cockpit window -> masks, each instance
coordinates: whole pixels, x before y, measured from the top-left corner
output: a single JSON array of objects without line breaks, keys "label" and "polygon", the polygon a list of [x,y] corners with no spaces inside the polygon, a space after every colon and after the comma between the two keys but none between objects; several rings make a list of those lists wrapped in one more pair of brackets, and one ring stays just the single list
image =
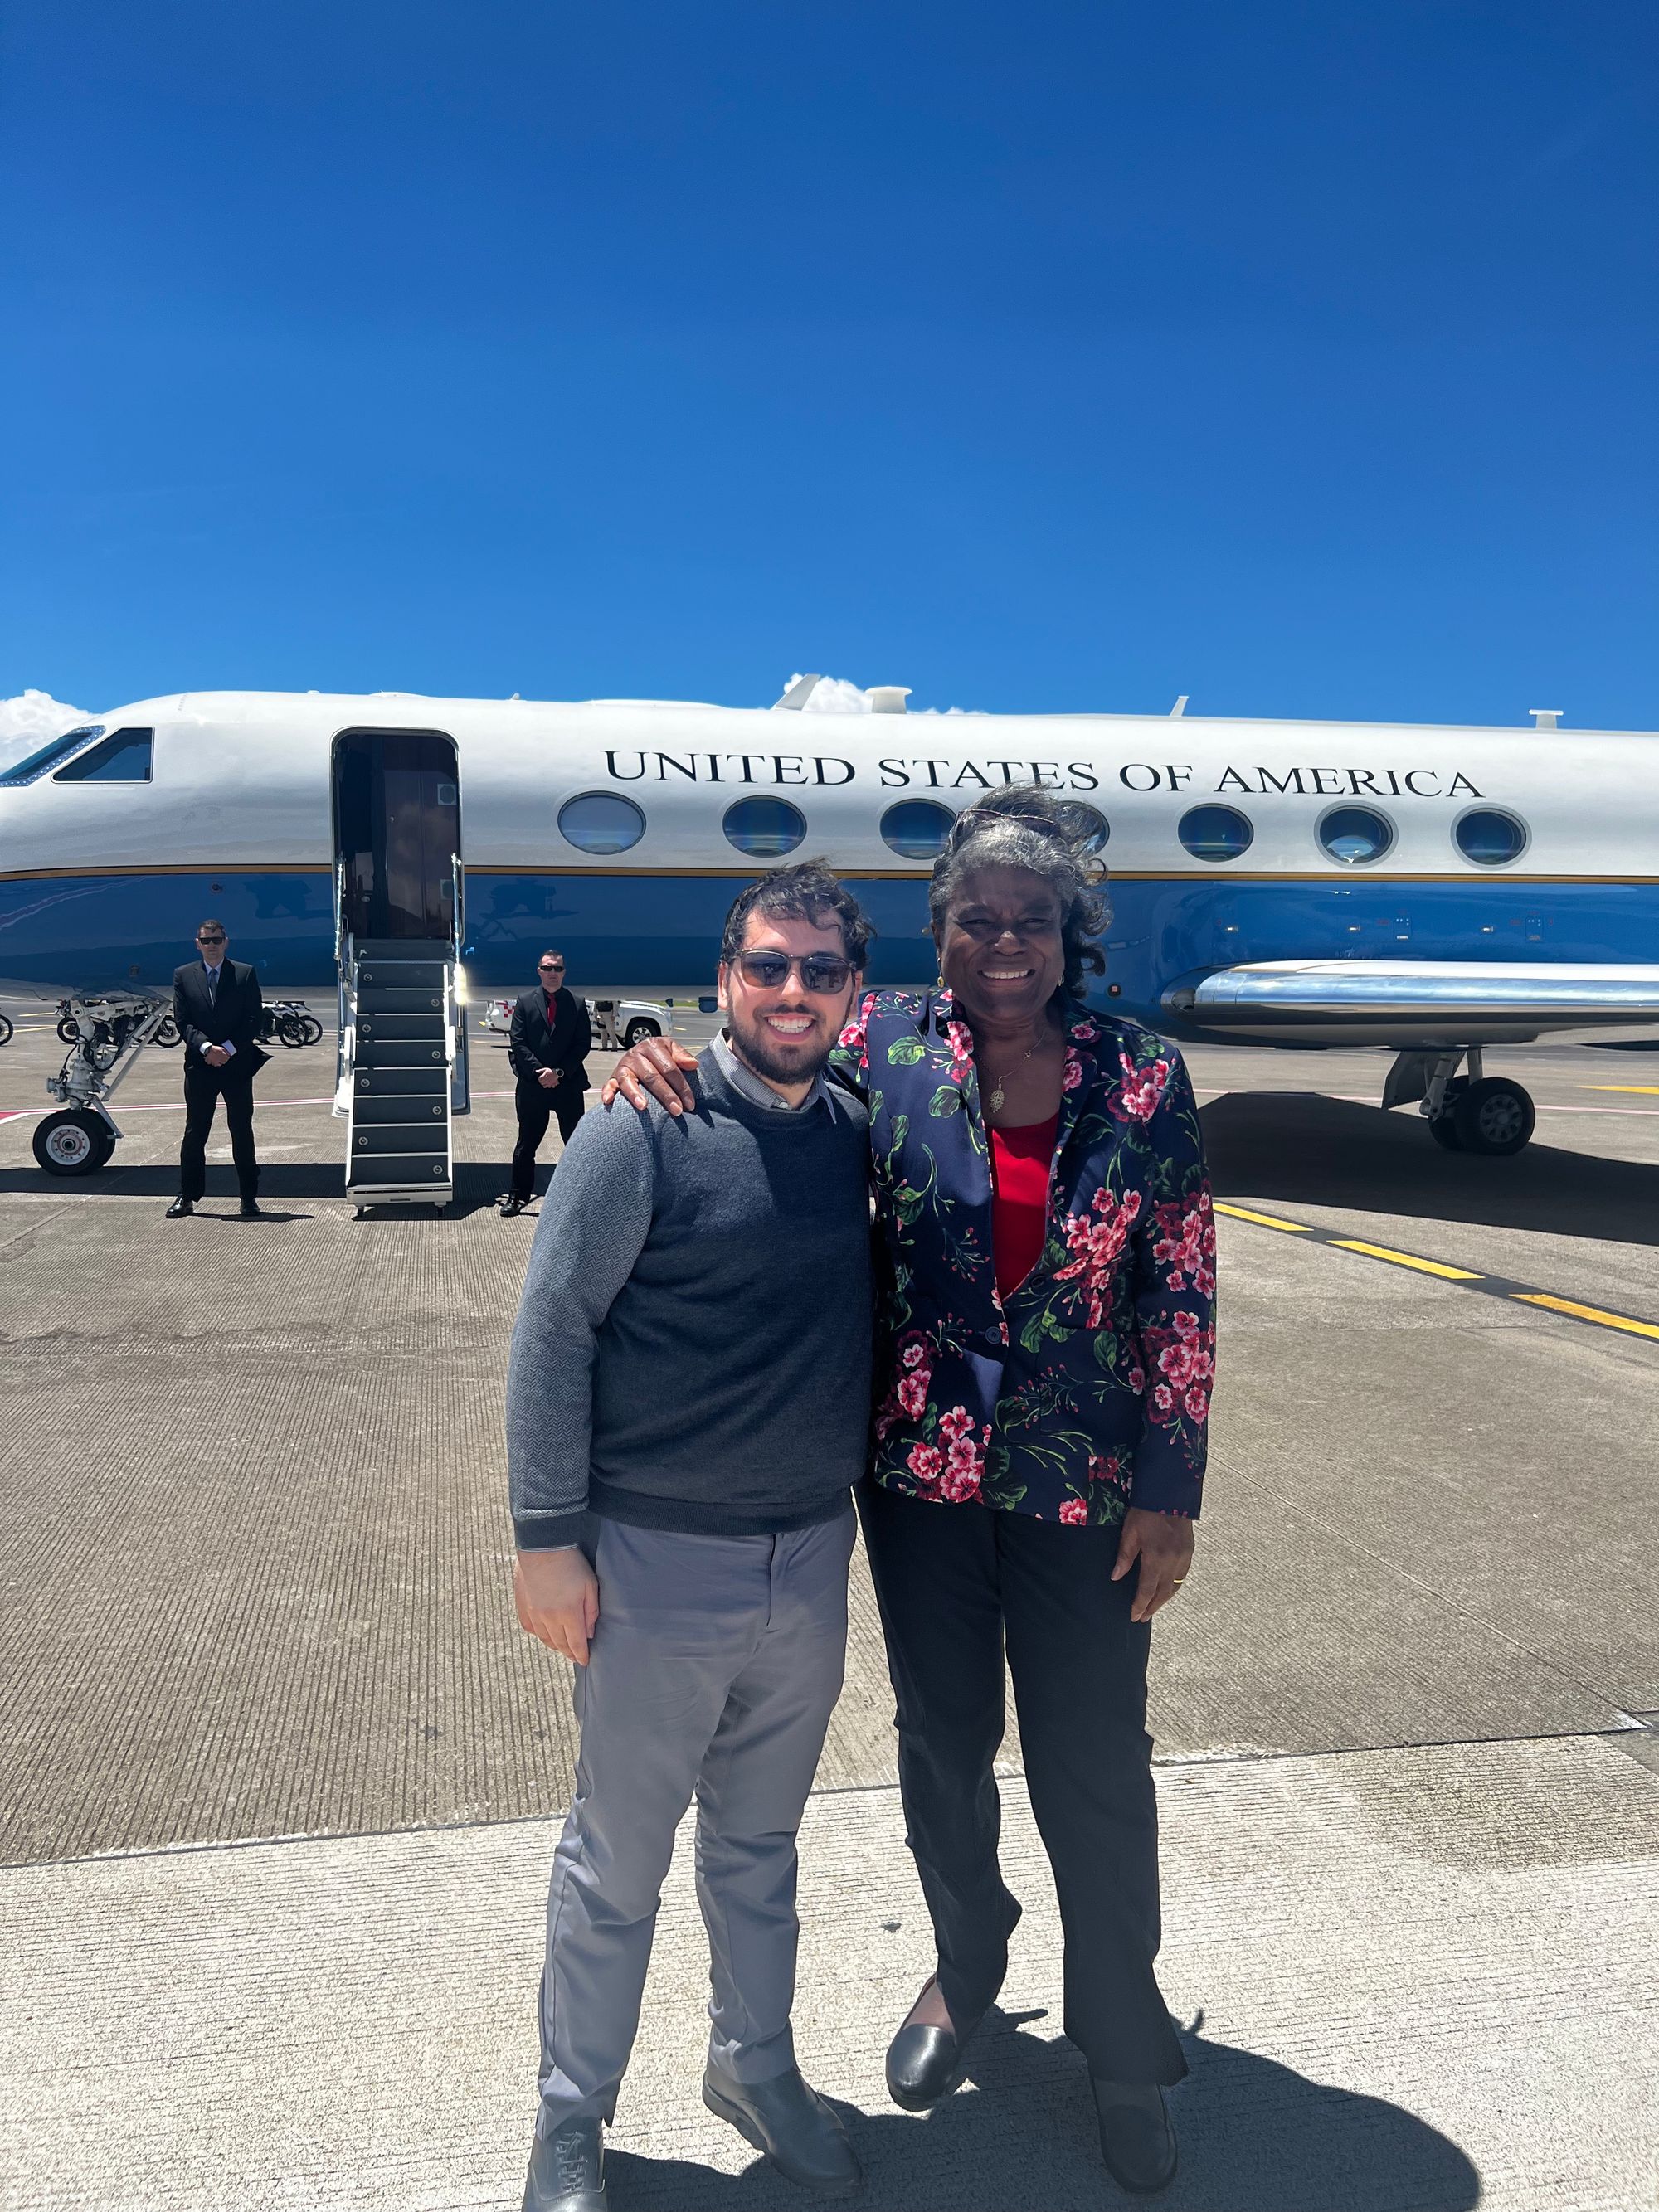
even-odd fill
[{"label": "cockpit window", "polygon": [[97,781],[150,781],[153,777],[154,732],[149,729],[128,728],[117,731],[88,750],[78,754],[68,765],[58,770],[53,781],[70,782]]},{"label": "cockpit window", "polygon": [[0,775],[0,787],[16,787],[33,783],[104,733],[102,725],[82,726],[59,735]]}]

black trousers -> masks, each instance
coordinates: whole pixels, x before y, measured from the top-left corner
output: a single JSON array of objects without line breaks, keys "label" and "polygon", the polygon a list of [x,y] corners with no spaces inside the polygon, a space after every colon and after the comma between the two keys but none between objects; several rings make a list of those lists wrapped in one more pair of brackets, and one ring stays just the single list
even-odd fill
[{"label": "black trousers", "polygon": [[537,1149],[545,1135],[550,1117],[556,1117],[562,1140],[567,1142],[584,1112],[584,1095],[572,1077],[568,1074],[551,1090],[532,1079],[519,1079],[514,1094],[519,1133],[512,1160],[511,1188],[514,1196],[526,1200],[533,1195]]},{"label": "black trousers", "polygon": [[180,1152],[180,1193],[192,1201],[201,1199],[205,1191],[205,1148],[218,1101],[222,1097],[240,1195],[246,1200],[258,1195],[258,1171],[253,1131],[253,1070],[237,1070],[234,1059],[218,1069],[197,1058],[186,1061],[185,1074],[185,1128]]},{"label": "black trousers", "polygon": [[896,1705],[900,1775],[908,1836],[935,1931],[941,1993],[955,2022],[971,2023],[994,2001],[1006,1972],[1008,1938],[1021,1913],[999,1869],[1000,1799],[992,1765],[1005,1731],[1005,1638],[1032,1808],[1054,1875],[1064,1935],[1064,2029],[1097,2077],[1125,2082],[1173,2084],[1188,2071],[1153,1972],[1160,1934],[1156,1803],[1145,1716],[1150,1625],[1130,1621],[1135,1573],[1112,1583],[1119,1531],[1044,1522],[1017,1513],[908,1498],[866,1481],[858,1493],[866,1547],[884,1626]]}]

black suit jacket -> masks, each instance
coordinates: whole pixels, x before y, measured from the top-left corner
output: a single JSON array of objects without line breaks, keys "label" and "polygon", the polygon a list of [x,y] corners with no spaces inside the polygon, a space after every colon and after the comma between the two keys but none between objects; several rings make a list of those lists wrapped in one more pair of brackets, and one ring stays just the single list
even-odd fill
[{"label": "black suit jacket", "polygon": [[178,967],[173,978],[173,1018],[185,1042],[187,1063],[207,1065],[202,1057],[206,1047],[230,1042],[235,1048],[234,1056],[218,1073],[243,1072],[255,1075],[270,1057],[258,1043],[264,1004],[256,970],[251,964],[225,959],[215,998],[210,1000],[206,968],[199,959]]},{"label": "black suit jacket", "polygon": [[519,1079],[534,1081],[541,1068],[561,1070],[562,1084],[572,1084],[579,1092],[589,1088],[588,1073],[582,1063],[592,1043],[591,1024],[585,1004],[562,986],[554,996],[556,1017],[549,1024],[546,996],[539,984],[522,994],[515,1006],[509,1029],[509,1057]]}]

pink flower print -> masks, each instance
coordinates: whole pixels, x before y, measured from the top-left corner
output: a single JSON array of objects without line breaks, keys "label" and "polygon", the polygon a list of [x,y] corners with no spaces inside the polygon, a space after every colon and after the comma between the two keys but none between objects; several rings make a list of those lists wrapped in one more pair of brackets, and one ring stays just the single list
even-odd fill
[{"label": "pink flower print", "polygon": [[1213,1292],[1215,1278],[1212,1264],[1216,1249],[1213,1213],[1207,1193],[1189,1202],[1170,1201],[1156,1206],[1158,1234],[1153,1243],[1153,1260],[1165,1270],[1169,1287],[1176,1291],[1186,1288],[1189,1278],[1193,1287],[1206,1297]]},{"label": "pink flower print", "polygon": [[951,1079],[960,1084],[974,1066],[973,1045],[971,1033],[965,1024],[953,1018],[945,1024],[946,1036],[951,1052]]},{"label": "pink flower print", "polygon": [[923,1364],[926,1359],[927,1345],[921,1337],[912,1337],[903,1343],[900,1355],[902,1364],[908,1370],[913,1370]]},{"label": "pink flower print", "polygon": [[941,1454],[935,1447],[919,1442],[912,1447],[907,1460],[908,1468],[923,1482],[933,1482],[939,1479],[943,1463]]},{"label": "pink flower print", "polygon": [[1170,1062],[1161,1057],[1145,1068],[1138,1068],[1127,1054],[1119,1054],[1121,1079],[1116,1096],[1109,1099],[1109,1110],[1117,1119],[1148,1121],[1156,1110],[1170,1076]]},{"label": "pink flower print", "polygon": [[958,1405],[941,1416],[939,1425],[939,1432],[949,1445],[955,1445],[973,1436],[974,1425],[972,1416],[965,1407]]},{"label": "pink flower print", "polygon": [[1088,1476],[1091,1482],[1103,1482],[1119,1489],[1127,1491],[1128,1479],[1121,1460],[1115,1455],[1091,1455],[1088,1463]]},{"label": "pink flower print", "polygon": [[1062,1093],[1069,1094],[1080,1087],[1084,1079],[1082,1062],[1078,1054],[1068,1047],[1066,1050],[1062,1083]]},{"label": "pink flower print", "polygon": [[1074,1042],[1091,1043],[1097,1040],[1100,1031],[1091,1021],[1083,1020],[1073,1024],[1070,1031],[1070,1037]]},{"label": "pink flower print", "polygon": [[1183,1400],[1184,1409],[1188,1419],[1201,1423],[1206,1419],[1209,1405],[1208,1393],[1201,1384],[1194,1384],[1186,1391]]},{"label": "pink flower print", "polygon": [[1067,1217],[1063,1226],[1070,1258],[1068,1264],[1056,1270],[1056,1280],[1080,1279],[1079,1290],[1087,1296],[1086,1324],[1091,1329],[1102,1326],[1112,1274],[1141,1209],[1141,1194],[1131,1191],[1121,1202],[1114,1193],[1103,1188],[1096,1192],[1088,1212]]},{"label": "pink flower print", "polygon": [[1058,1517],[1061,1522],[1069,1525],[1086,1525],[1088,1521],[1088,1507],[1081,1498],[1068,1498],[1060,1506]]},{"label": "pink flower print", "polygon": [[896,1386],[896,1396],[900,1411],[913,1419],[920,1419],[925,1412],[927,1401],[925,1382],[918,1376],[908,1375],[900,1379]]}]

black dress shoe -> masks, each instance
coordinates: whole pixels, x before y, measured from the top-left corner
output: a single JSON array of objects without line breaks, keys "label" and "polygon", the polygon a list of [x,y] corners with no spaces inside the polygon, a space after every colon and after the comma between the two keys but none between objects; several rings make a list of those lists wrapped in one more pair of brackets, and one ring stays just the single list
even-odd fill
[{"label": "black dress shoe", "polygon": [[513,1194],[509,1194],[500,1200],[500,1212],[503,1218],[511,1218],[521,1214],[526,1208],[527,1200]]},{"label": "black dress shoe", "polygon": [[912,2112],[925,2111],[940,2100],[953,2086],[965,2047],[980,2022],[975,2019],[960,2037],[951,2027],[907,2022],[889,2044],[884,2073],[890,2097],[902,2109]]},{"label": "black dress shoe", "polygon": [[730,2124],[790,2181],[824,2196],[843,2196],[859,2190],[863,2176],[842,2121],[833,2109],[805,2082],[797,2068],[759,2083],[742,2083],[710,2063],[706,2069],[702,2094],[705,2107]]},{"label": "black dress shoe", "polygon": [[268,1218],[254,1198],[247,1198],[241,1200],[240,1207],[240,1218],[256,1219]]},{"label": "black dress shoe", "polygon": [[174,1200],[167,1211],[165,1218],[170,1219],[183,1218],[192,1214],[194,1210],[194,1201],[181,1195]]},{"label": "black dress shoe", "polygon": [[608,2202],[603,2174],[604,2154],[599,2119],[580,2118],[568,2122],[546,2138],[538,2135],[533,2143],[522,2203],[522,2212],[606,2212]]},{"label": "black dress shoe", "polygon": [[1099,2138],[1103,2160],[1118,2185],[1133,2194],[1152,2194],[1166,2188],[1175,2177],[1178,2162],[1177,2148],[1163,2090],[1156,2085],[1127,2085],[1097,2081],[1092,2082],[1099,2124]]}]

